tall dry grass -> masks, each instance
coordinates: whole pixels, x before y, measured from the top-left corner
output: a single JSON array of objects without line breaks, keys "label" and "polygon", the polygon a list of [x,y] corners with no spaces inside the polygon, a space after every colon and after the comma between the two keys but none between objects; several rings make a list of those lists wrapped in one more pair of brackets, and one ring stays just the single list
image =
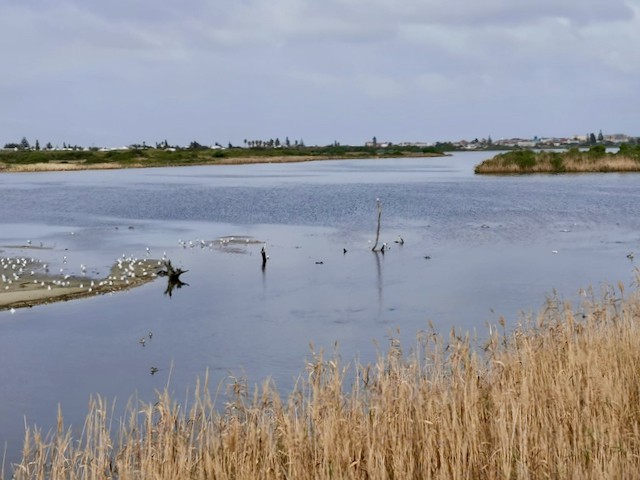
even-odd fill
[{"label": "tall dry grass", "polygon": [[107,479],[300,479],[351,478],[355,479],[602,478],[640,478],[640,296],[636,290],[627,298],[622,284],[601,294],[585,293],[584,304],[574,307],[551,298],[543,310],[509,333],[503,325],[490,328],[487,343],[479,346],[468,336],[452,331],[447,339],[431,331],[421,333],[412,349],[406,352],[396,340],[374,365],[343,364],[337,355],[314,354],[295,389],[284,399],[269,379],[250,393],[242,381],[231,382],[227,404],[219,405],[211,398],[206,380],[196,385],[191,401],[179,403],[163,391],[154,404],[131,404],[127,418],[114,425],[113,413],[105,399],[93,398],[81,436],[74,438],[64,426],[61,413],[56,430],[48,436],[34,428],[27,429],[22,462],[15,467],[15,479]]}]

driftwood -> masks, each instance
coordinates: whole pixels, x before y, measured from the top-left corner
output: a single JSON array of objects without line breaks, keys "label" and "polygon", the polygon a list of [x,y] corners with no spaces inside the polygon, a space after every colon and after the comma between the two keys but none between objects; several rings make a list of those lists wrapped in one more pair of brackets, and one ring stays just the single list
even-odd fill
[{"label": "driftwood", "polygon": [[184,273],[188,272],[188,270],[183,270],[180,268],[175,269],[172,265],[170,260],[165,260],[164,262],[165,270],[161,270],[157,272],[158,275],[164,277],[166,276],[168,281],[167,287],[164,293],[166,295],[172,296],[173,288],[180,288],[185,285],[188,286],[189,284],[184,282],[180,279],[180,275]]}]

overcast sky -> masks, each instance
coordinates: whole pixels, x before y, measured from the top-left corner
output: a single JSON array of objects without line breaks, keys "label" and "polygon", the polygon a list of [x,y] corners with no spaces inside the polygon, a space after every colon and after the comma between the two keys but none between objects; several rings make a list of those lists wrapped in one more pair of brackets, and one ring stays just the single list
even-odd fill
[{"label": "overcast sky", "polygon": [[592,132],[640,134],[640,0],[127,0],[1,0],[0,5],[0,145],[27,137],[30,142],[108,146],[168,140],[170,144],[229,142],[242,145],[244,139],[303,139],[306,144],[362,144],[373,137],[394,142],[542,136],[570,136]]}]

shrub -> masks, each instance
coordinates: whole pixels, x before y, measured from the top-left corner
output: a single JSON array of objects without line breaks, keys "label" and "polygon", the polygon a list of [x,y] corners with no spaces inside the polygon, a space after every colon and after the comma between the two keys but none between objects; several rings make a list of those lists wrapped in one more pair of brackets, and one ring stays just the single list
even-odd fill
[{"label": "shrub", "polygon": [[624,143],[620,145],[618,154],[622,156],[631,157],[636,159],[640,161],[640,145],[633,145],[628,143]]},{"label": "shrub", "polygon": [[554,171],[554,172],[558,173],[566,171],[565,170],[564,161],[561,155],[557,153],[553,152],[551,152],[549,160],[550,162]]},{"label": "shrub", "polygon": [[515,165],[521,170],[528,170],[533,168],[537,164],[536,158],[536,154],[531,150],[519,150],[510,152],[501,155],[504,165]]},{"label": "shrub", "polygon": [[581,155],[580,149],[576,147],[572,147],[566,152],[567,156],[568,156],[573,158],[578,157]]}]

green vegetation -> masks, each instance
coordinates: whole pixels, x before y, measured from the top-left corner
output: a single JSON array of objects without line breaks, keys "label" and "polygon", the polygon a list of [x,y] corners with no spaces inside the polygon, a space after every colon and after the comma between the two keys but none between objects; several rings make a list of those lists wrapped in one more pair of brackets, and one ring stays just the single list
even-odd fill
[{"label": "green vegetation", "polygon": [[618,154],[633,158],[640,161],[640,145],[634,145],[625,143],[620,146]]},{"label": "green vegetation", "polygon": [[60,164],[66,165],[69,169],[179,166],[204,164],[285,161],[297,161],[334,158],[358,158],[420,156],[442,155],[442,151],[434,147],[394,146],[383,148],[333,145],[321,147],[309,147],[298,144],[290,147],[212,148],[204,147],[193,141],[189,148],[153,148],[137,145],[127,149],[103,151],[96,149],[36,150],[19,148],[0,150],[0,171],[5,170],[14,171],[34,169],[34,165],[38,164],[41,170],[60,169]]},{"label": "green vegetation", "polygon": [[621,172],[640,171],[640,145],[622,144],[617,153],[607,153],[604,145],[593,145],[587,151],[582,151],[577,148],[572,148],[564,152],[543,151],[535,152],[531,150],[516,150],[501,154],[483,162],[475,167],[475,173],[482,174],[506,174],[539,173],[590,172]]},{"label": "green vegetation", "polygon": [[244,478],[278,479],[497,478],[636,478],[640,469],[640,296],[637,291],[627,296],[622,285],[606,290],[601,297],[588,292],[577,309],[551,298],[541,313],[507,334],[504,321],[489,330],[487,342],[481,346],[453,331],[447,339],[430,330],[421,334],[409,353],[393,338],[388,352],[372,365],[343,365],[337,354],[328,358],[316,351],[293,391],[283,399],[270,380],[250,393],[245,381],[229,379],[227,404],[219,405],[210,397],[207,381],[197,384],[187,403],[181,404],[165,391],[151,404],[132,404],[127,417],[120,422],[104,398],[92,399],[84,427],[66,429],[60,412],[56,430],[46,436],[37,427],[26,430],[22,461],[16,465],[13,478],[19,480],[101,478],[113,479]]}]

